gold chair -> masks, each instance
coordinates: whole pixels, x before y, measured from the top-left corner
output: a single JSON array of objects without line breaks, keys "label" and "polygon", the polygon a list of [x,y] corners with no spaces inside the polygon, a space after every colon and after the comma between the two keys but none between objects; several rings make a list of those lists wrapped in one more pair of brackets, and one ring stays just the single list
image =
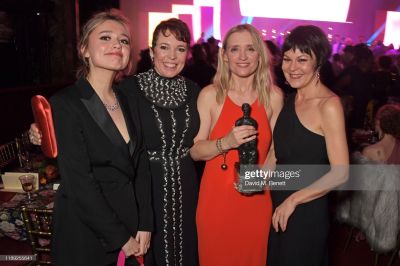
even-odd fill
[{"label": "gold chair", "polygon": [[32,145],[30,142],[29,137],[29,131],[26,131],[22,133],[20,137],[16,137],[14,141],[9,142],[2,145],[0,145],[0,169],[4,168],[4,167],[18,159],[21,167],[23,166],[23,156],[27,155],[26,153],[31,149]]},{"label": "gold chair", "polygon": [[27,232],[30,243],[32,247],[33,255],[36,256],[36,261],[33,261],[31,265],[51,265],[50,254],[50,242],[51,234],[52,216],[53,210],[49,209],[43,209],[29,208],[23,205],[22,210],[22,214],[24,222]]},{"label": "gold chair", "polygon": [[16,142],[12,141],[13,142],[9,142],[2,145],[0,145],[0,169],[6,166],[18,158],[18,151],[17,147]]}]

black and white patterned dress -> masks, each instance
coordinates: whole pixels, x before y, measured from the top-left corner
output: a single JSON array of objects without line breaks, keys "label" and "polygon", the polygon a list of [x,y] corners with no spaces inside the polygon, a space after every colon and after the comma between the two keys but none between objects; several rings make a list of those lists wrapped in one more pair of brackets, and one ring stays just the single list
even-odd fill
[{"label": "black and white patterned dress", "polygon": [[198,194],[199,181],[193,161],[190,156],[189,149],[193,144],[193,139],[197,134],[199,127],[199,117],[196,104],[199,88],[195,83],[183,77],[166,78],[159,75],[152,69],[128,79],[122,83],[132,87],[138,91],[140,115],[145,138],[145,144],[148,150],[152,179],[153,204],[155,220],[155,231],[152,235],[152,252],[146,257],[145,266],[154,265],[160,266],[167,265],[180,265],[187,266],[198,265],[197,244],[195,217]]}]

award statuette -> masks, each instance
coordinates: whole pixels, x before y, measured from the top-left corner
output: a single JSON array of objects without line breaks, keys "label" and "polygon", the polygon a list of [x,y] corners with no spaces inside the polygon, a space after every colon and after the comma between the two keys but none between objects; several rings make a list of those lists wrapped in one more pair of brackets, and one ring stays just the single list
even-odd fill
[{"label": "award statuette", "polygon": [[[239,155],[239,162],[235,162],[235,167],[237,175],[237,181],[235,184],[235,188],[241,193],[246,194],[250,194],[256,192],[264,191],[264,187],[259,180],[250,180],[244,176],[245,169],[251,170],[255,170],[254,166],[258,164],[257,138],[252,140],[242,144],[237,148]],[[235,126],[248,125],[253,126],[256,130],[258,127],[257,121],[250,117],[251,107],[247,102],[242,105],[243,116],[235,122]],[[245,185],[250,184],[252,185]]]}]

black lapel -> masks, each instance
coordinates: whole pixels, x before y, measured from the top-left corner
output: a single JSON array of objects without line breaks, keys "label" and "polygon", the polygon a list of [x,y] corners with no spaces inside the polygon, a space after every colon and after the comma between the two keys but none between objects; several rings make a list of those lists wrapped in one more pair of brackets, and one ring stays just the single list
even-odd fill
[{"label": "black lapel", "polygon": [[119,131],[113,121],[111,117],[108,113],[101,100],[95,92],[88,81],[85,79],[81,79],[77,81],[77,85],[81,88],[82,94],[81,100],[84,105],[94,120],[105,134],[115,146],[117,148],[128,158],[128,150],[125,142]]},{"label": "black lapel", "polygon": [[130,104],[128,104],[133,102],[126,98],[130,96],[121,92],[121,90],[117,88],[115,91],[118,100],[120,104],[128,131],[130,139],[130,142],[128,147],[129,149],[130,156],[133,156],[137,143],[138,132],[135,123],[131,114],[132,110],[134,110],[135,106],[130,106]]}]

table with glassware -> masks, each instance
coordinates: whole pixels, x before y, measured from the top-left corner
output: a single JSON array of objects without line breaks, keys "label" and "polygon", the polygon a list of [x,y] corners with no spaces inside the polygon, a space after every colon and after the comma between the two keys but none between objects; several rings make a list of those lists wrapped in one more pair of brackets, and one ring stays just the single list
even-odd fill
[{"label": "table with glassware", "polygon": [[53,204],[56,191],[53,190],[52,184],[44,186],[39,190],[32,192],[32,197],[31,202],[27,200],[27,193],[0,192],[0,237],[6,236],[20,241],[24,241],[28,238],[26,232],[22,218],[21,209],[22,206],[26,206],[30,208],[53,208]]},{"label": "table with glassware", "polygon": [[[27,240],[27,235],[22,218],[21,207],[26,206],[30,208],[52,208],[56,190],[53,190],[54,181],[56,181],[58,177],[58,171],[55,160],[45,158],[40,154],[34,154],[31,158],[31,172],[37,173],[38,180],[32,180],[32,177],[37,177],[24,172],[25,169],[20,167],[10,169],[20,173],[19,178],[22,190],[19,192],[14,191],[0,190],[0,237],[7,236],[16,240],[23,241]],[[39,184],[39,189],[36,188],[34,184]]]}]

